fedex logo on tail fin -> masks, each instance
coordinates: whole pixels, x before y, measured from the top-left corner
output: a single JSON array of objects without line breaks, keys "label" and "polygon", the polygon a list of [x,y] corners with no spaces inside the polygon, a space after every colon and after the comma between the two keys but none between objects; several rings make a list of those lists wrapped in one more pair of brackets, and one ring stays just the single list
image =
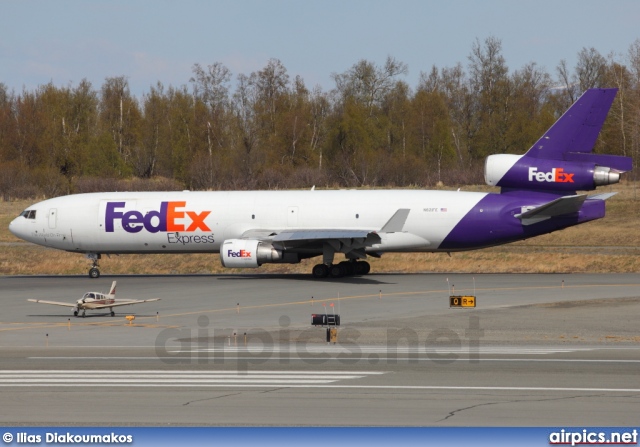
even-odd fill
[{"label": "fedex logo on tail fin", "polygon": [[574,173],[569,173],[565,172],[563,168],[552,168],[551,172],[538,172],[538,167],[529,167],[528,174],[528,181],[546,182],[569,183],[574,183]]},{"label": "fedex logo on tail fin", "polygon": [[116,220],[120,220],[122,224],[122,228],[129,233],[138,233],[144,229],[150,233],[165,232],[194,232],[198,230],[205,231],[211,231],[204,220],[212,211],[203,211],[199,213],[192,211],[183,210],[186,206],[186,201],[171,201],[167,202],[161,202],[160,210],[153,210],[148,212],[144,215],[139,211],[134,210],[123,212],[126,202],[109,202],[106,204],[105,223],[105,232],[114,232],[114,224]]}]

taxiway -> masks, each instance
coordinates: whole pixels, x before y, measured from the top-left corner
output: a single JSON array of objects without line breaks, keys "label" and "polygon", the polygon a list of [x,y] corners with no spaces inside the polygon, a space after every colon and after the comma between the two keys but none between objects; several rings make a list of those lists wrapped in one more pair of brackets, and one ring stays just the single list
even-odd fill
[{"label": "taxiway", "polygon": [[[4,399],[0,419],[7,425],[337,425],[608,426],[635,425],[640,408],[640,339],[636,317],[640,308],[640,275],[475,275],[449,274],[399,275],[388,274],[321,282],[304,275],[106,276],[95,281],[82,277],[0,277],[0,390]],[[28,298],[69,301],[88,291],[106,289],[114,278],[118,280],[118,298],[158,298],[162,301],[127,308],[112,317],[100,312],[88,313],[86,318],[75,318],[66,309],[26,302]],[[324,329],[310,326],[312,313],[340,313],[342,322],[337,344],[326,344]],[[450,309],[448,294],[476,294],[476,309]],[[131,323],[124,316],[136,315]]]}]

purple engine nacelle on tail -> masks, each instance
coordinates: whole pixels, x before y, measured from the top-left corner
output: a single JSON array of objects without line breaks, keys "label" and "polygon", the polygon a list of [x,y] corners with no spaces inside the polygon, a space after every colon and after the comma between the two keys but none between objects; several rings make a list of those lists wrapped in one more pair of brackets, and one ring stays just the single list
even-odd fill
[{"label": "purple engine nacelle on tail", "polygon": [[[538,159],[518,155],[500,154],[487,157],[485,165],[485,179],[488,185],[512,189],[521,189],[567,193],[581,190],[588,191],[596,189],[596,187],[618,183],[620,179],[620,173],[631,169],[614,169],[608,166],[599,165],[594,162],[575,162],[558,160]],[[622,161],[632,159],[625,157],[616,157],[623,160],[618,161],[615,166],[622,167]]]}]

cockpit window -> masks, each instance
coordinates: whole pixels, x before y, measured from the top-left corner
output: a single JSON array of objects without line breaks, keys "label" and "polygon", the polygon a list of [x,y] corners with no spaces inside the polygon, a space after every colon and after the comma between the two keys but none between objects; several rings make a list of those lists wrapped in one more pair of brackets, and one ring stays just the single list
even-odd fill
[{"label": "cockpit window", "polygon": [[36,217],[36,210],[25,210],[19,215],[28,219],[35,219]]}]

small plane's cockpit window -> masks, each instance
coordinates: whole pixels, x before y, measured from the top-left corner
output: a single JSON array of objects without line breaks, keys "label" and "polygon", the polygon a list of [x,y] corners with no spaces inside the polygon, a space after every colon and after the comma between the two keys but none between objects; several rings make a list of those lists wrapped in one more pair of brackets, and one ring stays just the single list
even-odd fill
[{"label": "small plane's cockpit window", "polygon": [[25,210],[19,215],[28,219],[35,219],[36,217],[36,210]]},{"label": "small plane's cockpit window", "polygon": [[94,293],[88,293],[88,297],[91,298],[95,298],[95,297]]}]

